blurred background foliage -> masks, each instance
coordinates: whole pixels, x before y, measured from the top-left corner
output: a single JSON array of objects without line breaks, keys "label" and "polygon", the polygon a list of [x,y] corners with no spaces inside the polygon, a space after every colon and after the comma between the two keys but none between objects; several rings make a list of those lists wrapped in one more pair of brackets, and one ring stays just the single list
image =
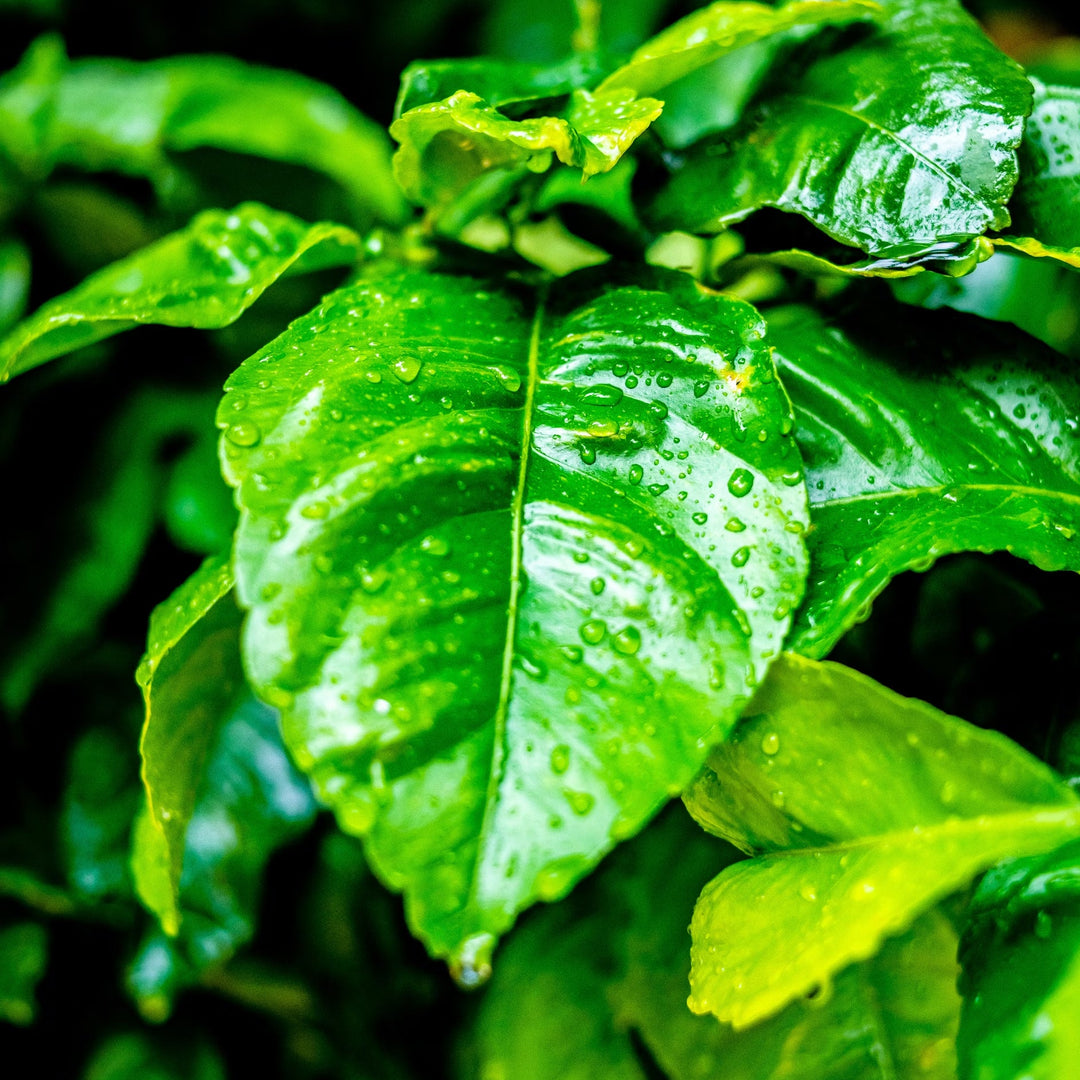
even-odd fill
[{"label": "blurred background foliage", "polygon": [[[132,676],[144,647],[148,612],[208,555],[227,547],[235,511],[218,471],[213,413],[222,382],[231,369],[341,278],[329,271],[284,281],[233,327],[206,335],[147,327],[16,380],[0,393],[0,461],[6,510],[0,540],[0,1051],[6,1073],[106,1080],[240,1077],[442,1078],[469,1055],[458,1036],[477,1002],[456,989],[404,926],[400,901],[373,881],[359,846],[319,815],[275,738],[273,715],[251,700],[239,700],[221,732],[197,810],[183,886],[191,913],[179,940],[166,939],[137,901],[128,858],[141,829],[137,746],[142,706]],[[401,0],[389,5],[340,0],[206,0],[164,7],[133,0],[0,0],[0,72],[13,69],[40,34],[56,32],[71,58],[114,56],[138,61],[210,52],[295,71],[327,84],[380,126],[391,121],[400,70],[415,58],[492,54],[511,59],[553,62],[566,54],[575,23],[574,0]],[[1007,558],[958,557],[897,581],[837,655],[896,689],[1007,733],[1072,776],[1080,772],[1080,737],[1068,723],[1080,710],[1076,657],[1059,643],[1080,641],[1080,589],[1074,576],[1041,573]],[[40,183],[6,198],[0,174],[0,329],[101,266],[164,234],[200,208],[254,196],[311,219],[330,215],[367,228],[375,211],[352,202],[316,171],[209,146],[184,153],[184,183],[113,165],[95,173],[61,161]],[[931,306],[948,304],[1017,323],[1070,353],[1080,352],[1075,276],[1067,269],[1003,254],[961,280],[925,274],[896,286],[902,299]],[[1055,82],[1080,82],[1080,13],[1051,2],[971,1],[1001,47]],[[614,51],[629,50],[658,27],[697,6],[688,0],[621,0],[603,7],[603,41]],[[1045,710],[1035,718],[1013,697],[1034,681],[1045,688]],[[769,250],[770,215],[762,214],[747,228],[746,249]],[[574,917],[533,911],[517,950],[528,949],[529,924]],[[568,904],[594,904],[604,885],[582,890]],[[778,287],[774,276],[743,283],[745,293]],[[249,823],[242,838],[230,823],[235,811]],[[250,770],[251,747],[260,748],[260,775]],[[790,247],[792,222],[778,233]]]}]

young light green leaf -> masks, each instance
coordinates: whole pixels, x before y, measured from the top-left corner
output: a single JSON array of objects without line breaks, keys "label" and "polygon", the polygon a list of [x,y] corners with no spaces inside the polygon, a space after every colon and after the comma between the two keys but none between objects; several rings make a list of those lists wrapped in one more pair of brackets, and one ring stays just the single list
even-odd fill
[{"label": "young light green leaf", "polygon": [[[152,612],[147,648],[136,677],[145,699],[146,713],[140,747],[150,820],[163,839],[169,885],[140,886],[144,897],[154,896],[151,906],[170,935],[179,932],[179,892],[187,835],[210,750],[218,738],[220,726],[229,708],[244,684],[239,648],[241,614],[234,601],[232,572],[227,558],[210,558],[172,596]],[[154,865],[161,863],[155,853]]]},{"label": "young light green leaf", "polygon": [[389,132],[401,144],[394,158],[394,173],[409,199],[432,209],[446,206],[483,175],[493,170],[544,172],[555,159],[582,170],[586,177],[611,170],[634,140],[660,115],[663,103],[648,98],[636,99],[632,92],[619,90],[594,94],[579,89],[572,94],[567,118],[551,116],[518,120],[510,119],[476,94],[462,89],[444,100],[410,110],[393,123]]},{"label": "young light green leaf", "polygon": [[257,693],[283,710],[286,742],[347,830],[365,835],[368,854],[383,880],[406,893],[410,921],[435,955],[450,956],[465,982],[482,977],[493,942],[534,899],[562,896],[614,843],[639,829],[663,800],[688,782],[711,740],[724,732],[780,642],[801,588],[804,493],[788,413],[754,309],[675,274],[576,276],[557,283],[549,299],[465,277],[385,270],[339,292],[251,359],[230,379],[219,416],[225,469],[242,509],[235,556],[240,600],[250,610],[243,647]]},{"label": "young light green leaf", "polygon": [[1031,103],[1032,87],[1019,67],[997,50],[956,0],[885,0],[886,17],[864,37],[837,51],[823,52],[812,42],[782,66],[737,127],[695,147],[650,209],[658,228],[715,232],[767,205],[801,214],[831,236],[881,258],[911,256],[943,242],[959,242],[1009,223],[1006,206],[1017,178],[1016,150]]},{"label": "young light green leaf", "polygon": [[607,76],[598,86],[597,93],[618,89],[628,89],[639,95],[650,95],[732,51],[795,28],[843,24],[875,17],[883,11],[873,0],[795,0],[777,7],[751,0],[718,0],[678,21],[639,47],[628,62]]},{"label": "young light green leaf", "polygon": [[798,441],[806,467],[815,527],[807,538],[813,552],[808,594],[787,647],[816,658],[827,654],[896,573],[925,568],[937,557],[955,552],[1007,550],[1045,569],[1080,569],[1080,391],[1072,365],[1061,356],[1009,328],[946,312],[924,315],[906,308],[894,319],[879,311],[861,324],[840,328],[809,309],[789,308],[770,314],[770,329],[782,378],[796,408]]},{"label": "young light green leaf", "polygon": [[904,699],[848,668],[783,655],[728,742],[715,749],[706,768],[683,798],[692,814],[707,829],[747,849],[772,853],[731,866],[705,888],[694,911],[690,1007],[742,1028],[773,1015],[791,1001],[827,983],[849,964],[876,955],[886,937],[906,930],[919,915],[1001,859],[1049,850],[1080,832],[1080,799],[1045,766],[998,733],[978,729],[914,699]]},{"label": "young light green leaf", "polygon": [[1018,250],[1035,257],[1049,257],[1080,268],[1080,210],[1077,205],[1080,192],[1080,88],[1048,86],[1033,78],[1035,93],[1034,110],[1027,122],[1020,152],[1020,179],[1009,207],[1012,220],[1008,235],[994,239],[995,243]]},{"label": "young light green leaf", "polygon": [[15,143],[21,151],[11,155],[31,179],[41,179],[58,166],[114,171],[148,177],[166,198],[182,179],[173,154],[206,147],[296,164],[326,175],[339,184],[355,204],[359,222],[366,223],[377,217],[393,223],[401,220],[403,207],[389,171],[389,150],[384,133],[332,89],[298,74],[262,67],[221,56],[184,56],[146,62],[94,59],[65,62],[58,41],[49,37],[33,46],[19,68],[0,85],[0,116],[15,114],[1,145]]},{"label": "young light green leaf", "polygon": [[290,270],[299,272],[352,263],[357,257],[360,239],[347,227],[326,223],[308,225],[289,215],[248,202],[230,211],[203,211],[187,227],[94,274],[70,292],[47,302],[0,342],[0,383],[56,357],[141,324],[207,328],[223,327],[236,320],[276,280]]},{"label": "young light green leaf", "polygon": [[1020,1077],[1052,1078],[1069,1076],[1080,1053],[1080,1038],[1075,1021],[1080,1005],[1080,844],[1073,842],[1049,854],[1008,862],[985,876],[973,898],[960,950],[963,972],[960,985],[965,998],[958,1041],[961,1080],[1016,1080]]},{"label": "young light green leaf", "polygon": [[36,1009],[34,991],[46,969],[48,941],[44,927],[35,922],[21,922],[0,929],[0,1020],[17,1025],[27,1025],[33,1022]]}]

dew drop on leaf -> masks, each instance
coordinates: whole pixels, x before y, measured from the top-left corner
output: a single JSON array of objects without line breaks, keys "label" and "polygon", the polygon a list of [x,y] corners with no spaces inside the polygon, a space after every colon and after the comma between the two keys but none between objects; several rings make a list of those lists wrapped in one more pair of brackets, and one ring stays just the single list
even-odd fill
[{"label": "dew drop on leaf", "polygon": [[641,647],[641,635],[635,626],[627,626],[614,635],[613,646],[616,651],[624,655],[635,655]]},{"label": "dew drop on leaf", "polygon": [[225,434],[226,439],[234,445],[245,448],[249,448],[258,444],[261,438],[261,431],[257,425],[248,421],[241,421],[227,428]]},{"label": "dew drop on leaf", "polygon": [[421,362],[413,356],[402,356],[392,364],[392,370],[395,376],[402,382],[408,384],[413,382],[418,375],[421,369]]},{"label": "dew drop on leaf", "polygon": [[769,756],[775,755],[779,751],[780,745],[780,740],[778,735],[774,732],[770,732],[763,737],[761,744],[761,749],[763,753]]},{"label": "dew drop on leaf", "polygon": [[732,495],[739,498],[746,496],[752,489],[754,481],[753,475],[748,469],[740,468],[733,471],[727,482],[727,488]]},{"label": "dew drop on leaf", "polygon": [[557,774],[562,774],[566,772],[569,767],[570,759],[570,749],[568,745],[564,744],[560,744],[552,750],[550,759],[552,771]]},{"label": "dew drop on leaf", "polygon": [[601,620],[595,619],[590,619],[582,624],[579,631],[584,641],[589,644],[598,644],[602,641],[606,634],[607,630],[606,624]]}]

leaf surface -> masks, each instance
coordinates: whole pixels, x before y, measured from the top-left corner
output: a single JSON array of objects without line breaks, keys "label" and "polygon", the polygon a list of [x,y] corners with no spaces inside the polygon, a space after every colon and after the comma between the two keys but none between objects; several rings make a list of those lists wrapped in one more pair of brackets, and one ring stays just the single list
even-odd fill
[{"label": "leaf surface", "polygon": [[1026,1075],[1040,1080],[1069,1075],[1080,1049],[1075,1020],[1080,1003],[1080,844],[1073,842],[1049,854],[1011,861],[986,874],[973,898],[961,946],[963,1007],[958,1045],[961,1080],[1013,1080]]},{"label": "leaf surface", "polygon": [[876,955],[886,937],[905,931],[919,915],[1001,859],[1051,849],[1080,831],[1080,801],[1048,768],[1000,734],[978,729],[916,700],[901,698],[851,669],[783,654],[728,742],[717,747],[683,800],[704,828],[746,849],[767,853],[728,868],[704,889],[694,912],[690,1007],[696,1012],[711,1013],[741,1029],[774,1014],[790,1001],[828,983],[848,964]]},{"label": "leaf surface", "polygon": [[788,647],[817,658],[827,654],[896,573],[928,567],[939,556],[956,552],[1006,550],[1044,569],[1080,569],[1080,390],[1070,361],[1009,328],[940,312],[925,317],[908,310],[894,318],[884,314],[842,327],[805,308],[790,308],[770,314],[770,331],[783,381],[795,405],[799,446],[806,466],[814,526],[808,537],[812,558],[808,593]]},{"label": "leaf surface", "polygon": [[0,1020],[17,1025],[28,1025],[33,1021],[36,1009],[35,989],[46,968],[48,941],[45,928],[36,922],[20,922],[0,928]]},{"label": "leaf surface", "polygon": [[0,342],[0,382],[74,350],[144,323],[209,329],[223,327],[236,320],[271,285],[286,272],[320,269],[355,261],[360,240],[349,228],[328,223],[309,225],[289,215],[248,202],[231,211],[205,210],[183,229],[99,271],[71,291],[44,304]]},{"label": "leaf surface", "polygon": [[718,0],[676,22],[638,48],[629,61],[607,76],[596,89],[600,93],[618,88],[631,90],[640,95],[649,95],[735,50],[798,27],[837,25],[874,17],[882,8],[869,0],[794,0],[779,7],[747,0]]},{"label": "leaf surface", "polygon": [[220,725],[228,709],[244,685],[239,646],[241,613],[234,602],[232,572],[227,558],[209,558],[170,598],[153,610],[146,651],[136,676],[144,697],[146,711],[141,741],[142,770],[151,821],[164,838],[169,886],[154,894],[166,898],[156,907],[167,932],[175,935],[179,926],[178,896],[187,834],[210,749],[218,738]]},{"label": "leaf surface", "polygon": [[365,835],[368,854],[383,880],[406,893],[410,922],[436,955],[451,956],[464,981],[480,978],[495,937],[534,899],[558,897],[690,779],[710,740],[723,733],[779,645],[804,572],[801,473],[789,434],[790,419],[754,309],[669,273],[619,283],[586,274],[564,279],[546,301],[529,290],[501,291],[477,279],[389,270],[340,291],[251,359],[230,379],[219,415],[225,469],[242,509],[235,556],[241,602],[251,610],[244,634],[247,669],[259,694],[283,710],[286,740],[346,829]]},{"label": "leaf surface", "polygon": [[1031,87],[1020,68],[996,49],[956,0],[886,0],[886,18],[863,37],[836,51],[823,51],[812,41],[798,57],[791,57],[751,105],[743,120],[733,129],[695,147],[650,210],[657,228],[716,232],[767,205],[800,214],[834,238],[880,258],[911,256],[943,242],[958,242],[1008,224],[1006,206],[1017,178],[1016,151],[1031,104]]}]

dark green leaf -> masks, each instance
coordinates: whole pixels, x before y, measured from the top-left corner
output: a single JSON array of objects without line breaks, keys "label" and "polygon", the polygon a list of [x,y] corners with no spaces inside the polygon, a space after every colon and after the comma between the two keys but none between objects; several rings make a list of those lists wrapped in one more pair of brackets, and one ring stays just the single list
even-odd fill
[{"label": "dark green leaf", "polygon": [[171,538],[178,547],[206,556],[226,549],[230,546],[237,518],[231,492],[222,479],[217,454],[217,442],[212,425],[202,428],[197,439],[183,455],[176,460],[170,471],[163,495],[163,519]]},{"label": "dark green leaf", "polygon": [[754,309],[675,274],[655,274],[626,285],[587,275],[563,280],[546,303],[527,290],[502,291],[481,280],[388,270],[339,292],[250,360],[230,379],[219,416],[226,470],[242,508],[235,555],[239,594],[250,613],[244,637],[247,669],[260,696],[284,710],[285,740],[348,830],[366,835],[368,855],[385,882],[406,892],[411,923],[436,955],[451,957],[466,981],[480,977],[494,940],[533,899],[561,897],[614,843],[638,830],[663,800],[683,787],[779,646],[803,579],[803,487],[787,410]]},{"label": "dark green leaf", "polygon": [[23,922],[0,928],[0,1020],[19,1025],[27,1025],[33,1021],[36,1009],[34,994],[37,984],[44,973],[47,961],[48,940],[44,927],[35,922]]},{"label": "dark green leaf", "polygon": [[985,876],[974,896],[960,954],[964,970],[960,985],[965,997],[958,1043],[961,1080],[1017,1080],[1031,1076],[1039,1080],[1069,1076],[1080,1054],[1080,1036],[1076,1023],[1080,1002],[1080,844],[1073,842],[1050,854],[1008,862]]},{"label": "dark green leaf", "polygon": [[326,223],[308,225],[289,215],[249,202],[229,212],[214,210],[199,214],[188,227],[92,275],[74,290],[46,303],[0,342],[0,382],[56,357],[143,323],[213,329],[235,321],[264,291],[286,272],[311,270],[352,263],[357,257],[359,238],[347,227]]},{"label": "dark green leaf", "polygon": [[0,241],[0,334],[4,333],[21,318],[27,303],[30,281],[30,262],[29,253],[25,246],[14,240]]},{"label": "dark green leaf", "polygon": [[600,93],[618,88],[631,90],[640,95],[650,95],[732,51],[799,27],[843,24],[876,16],[883,10],[871,0],[793,0],[777,8],[750,0],[718,0],[678,21],[639,47],[628,62],[607,76],[597,88]]},{"label": "dark green leaf", "polygon": [[165,843],[169,888],[153,888],[156,903],[151,905],[168,933],[177,934],[179,925],[178,893],[189,826],[211,748],[218,740],[220,726],[244,684],[239,651],[241,614],[234,601],[232,573],[227,558],[210,558],[168,599],[152,612],[147,648],[136,677],[145,699],[146,715],[140,747],[151,822],[161,834]]},{"label": "dark green leaf", "polygon": [[95,1051],[81,1080],[226,1080],[225,1069],[217,1053],[204,1043],[201,1038],[182,1046],[164,1045],[143,1032],[131,1032],[111,1036]]},{"label": "dark green leaf", "polygon": [[904,310],[895,319],[880,313],[846,330],[808,309],[790,308],[770,315],[770,328],[783,381],[796,407],[798,443],[806,464],[814,527],[808,537],[812,554],[809,589],[789,646],[809,656],[823,657],[860,617],[893,576],[905,570],[926,568],[939,556],[960,551],[1010,551],[1044,569],[1080,569],[1080,389],[1071,363],[1016,331],[945,313],[922,317]]},{"label": "dark green leaf", "polygon": [[1036,257],[1051,257],[1074,267],[1080,267],[1080,89],[1045,85],[1034,79],[1035,107],[1027,123],[1020,153],[1020,180],[1009,207],[1012,219],[1008,235],[995,241]]},{"label": "dark green leaf", "polygon": [[876,955],[886,937],[905,931],[919,915],[1003,858],[1049,850],[1080,832],[1080,801],[1048,768],[1000,734],[979,729],[913,699],[904,699],[850,669],[783,654],[728,741],[714,749],[707,766],[683,799],[704,828],[744,848],[768,853],[728,868],[704,889],[694,913],[690,1008],[744,1027],[770,1016],[799,996],[825,984],[850,963]]},{"label": "dark green leaf", "polygon": [[905,257],[944,242],[958,242],[1009,223],[1005,208],[1017,178],[1016,150],[1031,103],[1031,86],[1017,65],[998,51],[956,0],[886,0],[886,21],[846,48],[825,53],[812,41],[801,56],[788,60],[736,128],[695,148],[651,209],[659,228],[716,231],[767,205],[800,213],[833,237],[880,257]]}]

